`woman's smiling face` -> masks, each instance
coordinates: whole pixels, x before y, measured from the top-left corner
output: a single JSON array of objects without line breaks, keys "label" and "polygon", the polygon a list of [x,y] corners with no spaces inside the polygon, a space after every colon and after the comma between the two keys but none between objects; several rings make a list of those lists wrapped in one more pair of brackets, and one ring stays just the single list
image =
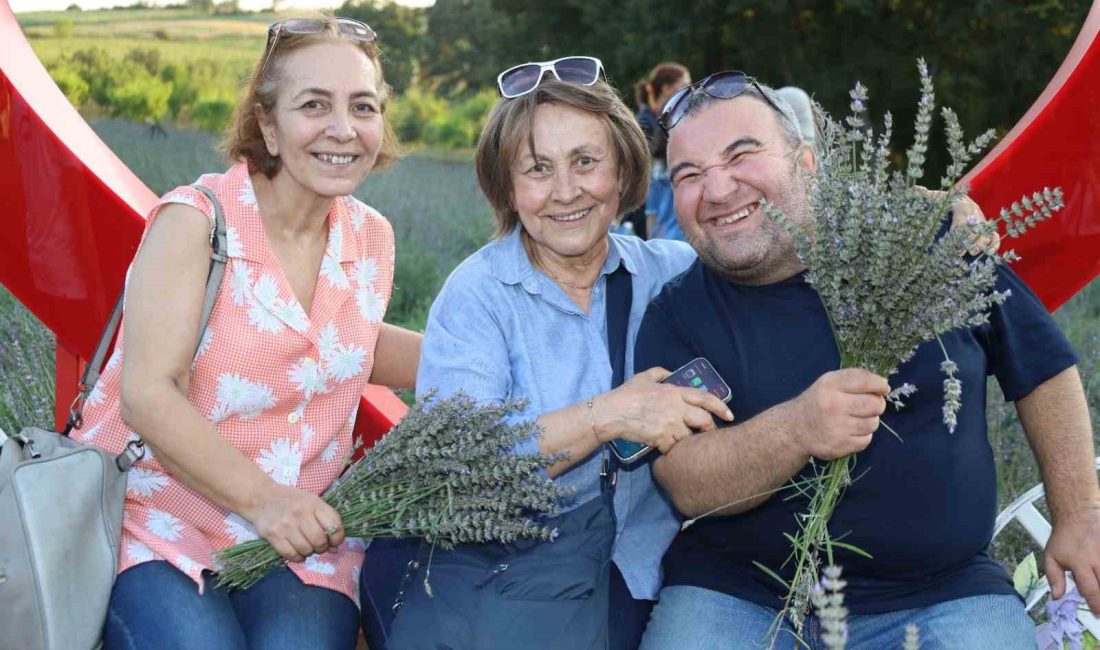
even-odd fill
[{"label": "woman's smiling face", "polygon": [[560,258],[582,258],[590,256],[602,263],[610,224],[618,213],[621,188],[618,165],[607,127],[599,117],[581,109],[548,102],[537,107],[534,113],[531,137],[534,153],[525,141],[520,143],[511,172],[514,208],[531,243],[542,254]]},{"label": "woman's smiling face", "polygon": [[281,159],[282,166],[276,177],[285,176],[302,188],[323,197],[349,196],[375,165],[383,134],[383,120],[376,68],[364,51],[352,44],[340,42],[314,44],[289,53],[280,62],[277,97],[273,111],[268,115],[259,109],[259,119],[268,151]]}]

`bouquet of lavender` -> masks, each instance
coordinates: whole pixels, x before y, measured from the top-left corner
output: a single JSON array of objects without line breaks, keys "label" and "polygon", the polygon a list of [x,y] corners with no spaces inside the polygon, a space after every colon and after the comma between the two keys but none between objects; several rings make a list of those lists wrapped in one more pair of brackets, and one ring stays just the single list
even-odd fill
[{"label": "bouquet of lavender", "polygon": [[[530,519],[537,513],[555,514],[566,491],[539,473],[557,460],[557,456],[513,455],[508,452],[519,442],[539,433],[535,423],[508,424],[504,417],[523,408],[521,402],[482,406],[463,394],[429,403],[431,395],[414,405],[405,417],[327,491],[323,498],[340,513],[347,536],[360,538],[420,536],[447,549],[458,543],[496,541],[509,542],[521,537],[551,539],[557,532]],[[222,551],[218,585],[246,589],[283,562],[266,540],[257,538]]]},{"label": "bouquet of lavender", "polygon": [[[817,171],[810,184],[813,217],[807,231],[794,226],[774,205],[764,205],[764,211],[796,236],[800,258],[808,267],[807,279],[816,289],[829,315],[843,368],[861,367],[886,377],[913,354],[918,345],[956,328],[973,327],[987,322],[989,309],[1010,296],[994,290],[996,266],[1017,258],[1012,252],[986,251],[972,258],[964,255],[976,237],[991,237],[1002,220],[1009,236],[1016,237],[1063,206],[1061,191],[1048,189],[1026,196],[1000,213],[999,218],[937,236],[952,203],[965,194],[965,188],[955,184],[972,157],[994,138],[990,130],[967,145],[956,114],[949,107],[942,110],[951,163],[940,183],[944,193],[936,195],[914,185],[921,176],[935,104],[932,81],[923,59],[919,61],[921,88],[913,145],[907,152],[907,169],[903,172],[890,170],[891,115],[885,114],[883,132],[876,137],[866,118],[867,89],[857,83],[851,94],[850,114],[842,124],[821,112],[822,129]],[[866,554],[829,536],[828,521],[852,475],[853,454],[820,466],[813,479],[793,487],[811,500],[808,511],[799,518],[800,533],[790,538],[795,569],[784,610],[797,628],[804,619],[811,587],[818,583],[822,552],[831,566],[835,547]],[[961,384],[943,343],[944,398],[943,419],[948,431],[955,431]],[[906,385],[896,387],[888,399],[896,406],[916,388]]]}]

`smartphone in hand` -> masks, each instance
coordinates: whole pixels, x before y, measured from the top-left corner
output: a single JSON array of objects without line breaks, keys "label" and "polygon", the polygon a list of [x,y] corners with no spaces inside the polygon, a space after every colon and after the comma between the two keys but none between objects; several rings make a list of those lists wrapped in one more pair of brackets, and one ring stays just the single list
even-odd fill
[{"label": "smartphone in hand", "polygon": [[[659,383],[668,383],[679,386],[691,387],[710,392],[724,402],[728,402],[732,395],[730,388],[713,367],[707,359],[700,357],[690,361],[673,372]],[[610,442],[611,449],[621,464],[630,464],[645,456],[653,448],[643,444],[622,439],[617,439]]]}]

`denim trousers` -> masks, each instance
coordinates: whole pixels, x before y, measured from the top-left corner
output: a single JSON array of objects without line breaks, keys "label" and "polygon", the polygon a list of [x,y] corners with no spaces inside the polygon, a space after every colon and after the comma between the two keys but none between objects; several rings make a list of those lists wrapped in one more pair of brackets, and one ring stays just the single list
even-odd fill
[{"label": "denim trousers", "polygon": [[[921,650],[1036,650],[1034,626],[1019,598],[1009,595],[983,595],[948,601],[927,607],[877,614],[849,615],[847,650],[899,649],[904,645],[906,625],[917,625]],[[642,642],[641,650],[748,649],[769,647],[770,634],[779,611],[714,591],[690,586],[672,586],[662,589]],[[808,647],[814,650],[824,648],[818,622],[811,618],[803,628],[804,647],[795,640],[790,624],[785,621],[774,646],[777,650],[795,649]]]},{"label": "denim trousers", "polygon": [[358,630],[358,611],[354,603],[342,594],[329,589],[306,585],[288,569],[281,568],[269,574],[249,589],[229,592],[214,586],[215,578],[207,573],[202,595],[193,580],[166,561],[150,561],[132,567],[118,576],[112,591],[104,633],[104,650],[175,649],[231,650],[250,648],[277,650],[309,648],[350,650],[355,647]]}]

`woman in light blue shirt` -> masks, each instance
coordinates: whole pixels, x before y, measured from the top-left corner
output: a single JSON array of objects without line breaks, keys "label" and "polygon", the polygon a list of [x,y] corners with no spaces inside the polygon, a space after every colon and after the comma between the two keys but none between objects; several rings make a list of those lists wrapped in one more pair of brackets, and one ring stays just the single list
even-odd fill
[{"label": "woman in light blue shirt", "polygon": [[601,489],[607,442],[620,437],[665,451],[693,430],[714,428],[712,414],[727,420],[732,417],[724,403],[703,391],[657,383],[669,373],[659,367],[634,374],[632,354],[624,354],[626,382],[613,390],[605,303],[609,277],[616,272],[628,274],[633,300],[613,321],[624,323],[625,350],[630,351],[648,302],[666,282],[686,269],[696,256],[687,244],[608,234],[614,216],[644,201],[650,165],[645,138],[629,110],[599,74],[602,67],[594,58],[570,57],[553,62],[517,67],[526,80],[501,74],[502,98],[490,114],[476,154],[479,181],[497,217],[498,236],[454,270],[430,310],[418,374],[417,391],[464,392],[482,401],[527,400],[526,409],[515,417],[537,420],[545,434],[519,444],[516,453],[563,454],[567,457],[549,469],[551,478],[576,490],[557,526],[563,533],[552,543],[433,550],[430,571],[425,560],[415,578],[408,578],[389,642],[391,648],[605,647],[610,593],[612,647],[636,647],[660,584],[660,558],[679,526],[670,502],[657,490],[645,462],[618,472],[613,489]]}]

